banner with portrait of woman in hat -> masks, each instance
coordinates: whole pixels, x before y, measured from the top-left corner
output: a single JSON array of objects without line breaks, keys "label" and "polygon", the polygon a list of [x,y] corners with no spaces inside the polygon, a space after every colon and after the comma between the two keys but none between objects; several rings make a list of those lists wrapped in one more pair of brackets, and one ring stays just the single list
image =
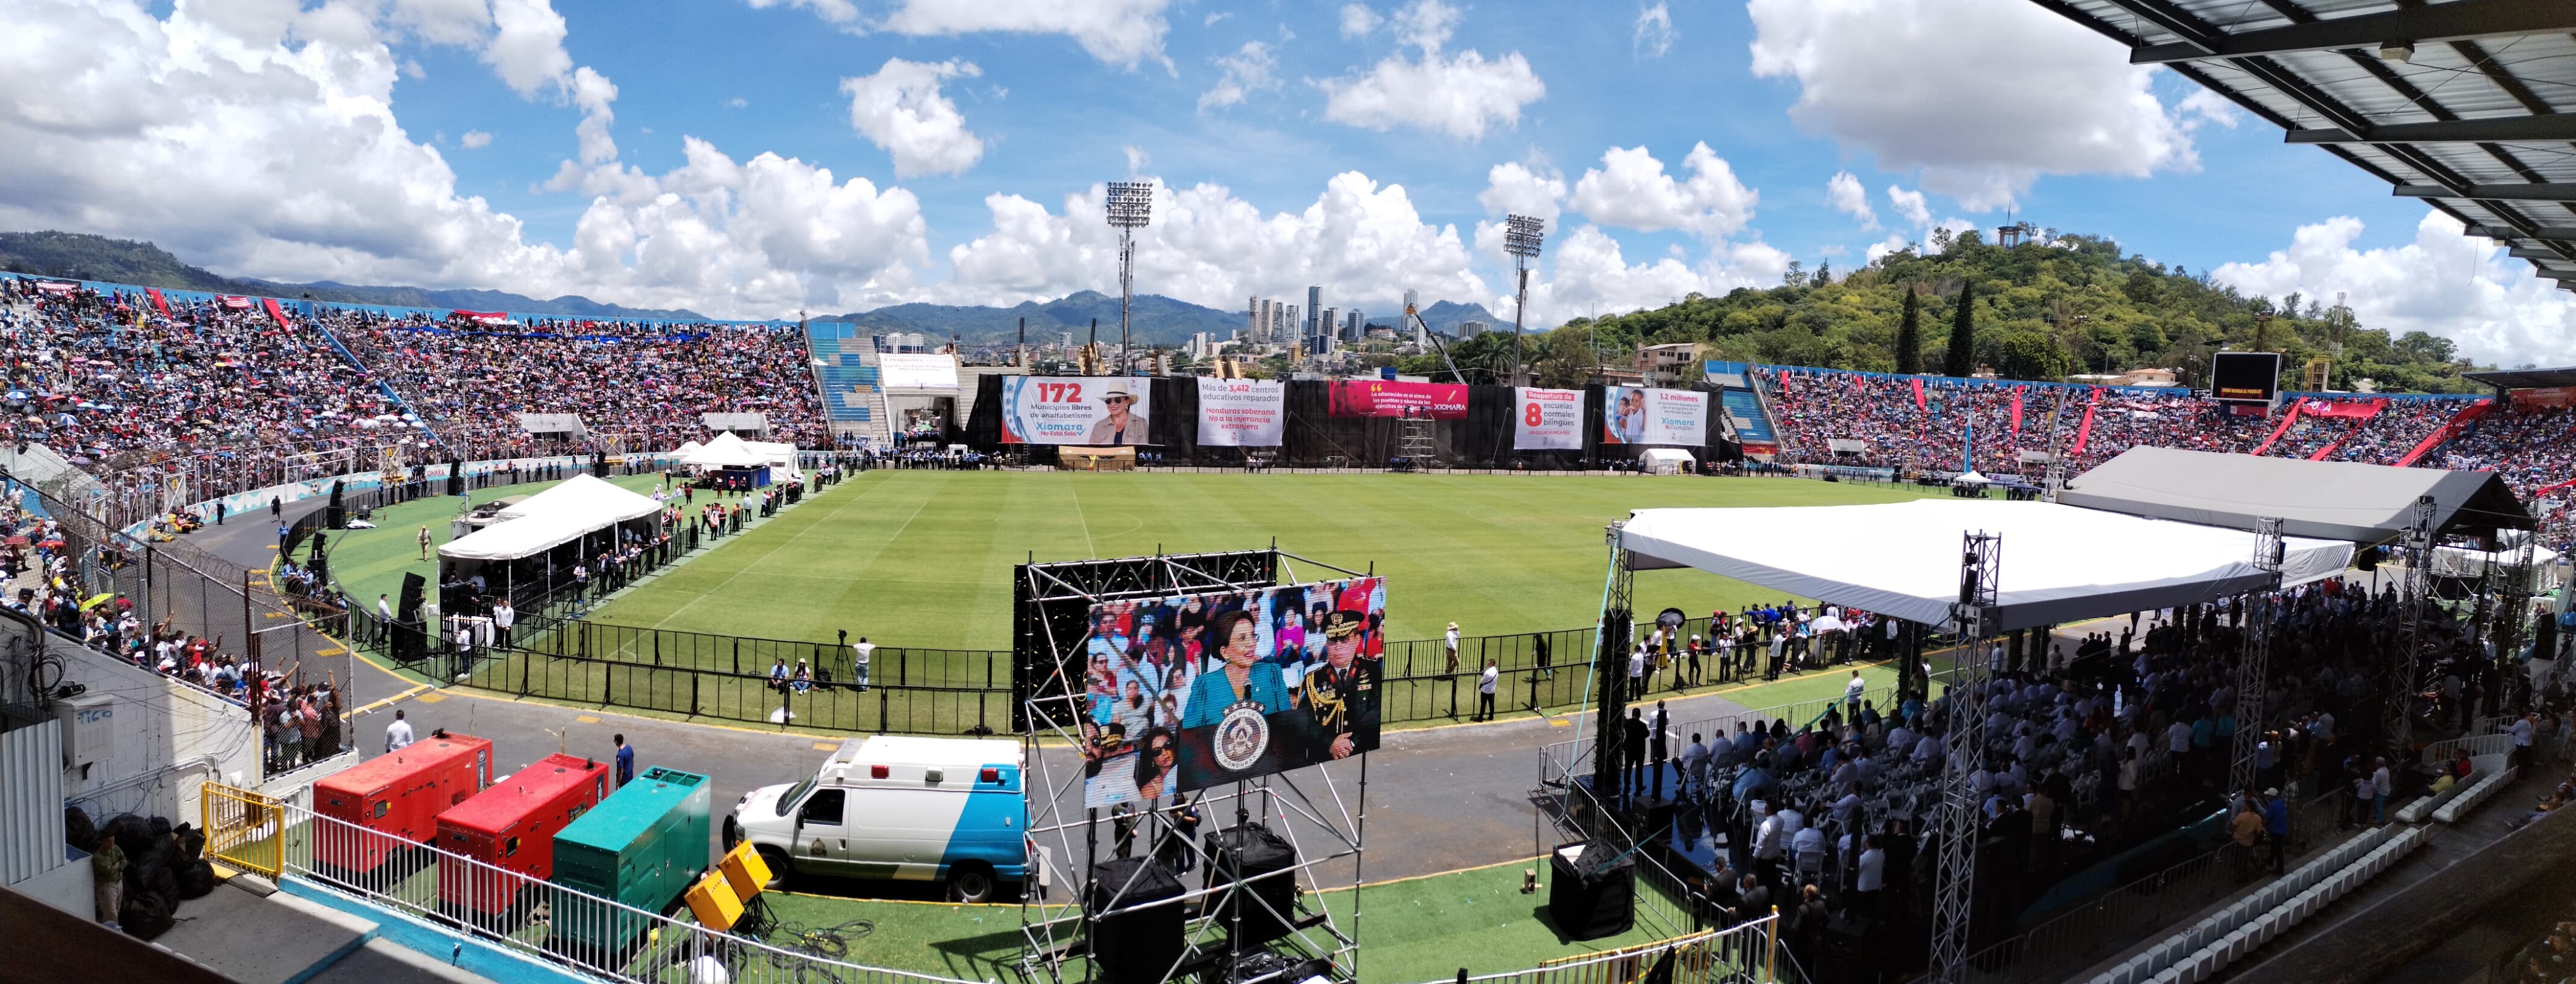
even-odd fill
[{"label": "banner with portrait of woman in hat", "polygon": [[1153,444],[1148,425],[1151,398],[1149,380],[1143,378],[1012,376],[1002,379],[1002,443],[1069,445],[1102,447]]},{"label": "banner with portrait of woman in hat", "polygon": [[1091,630],[1083,641],[1088,712],[1082,720],[1087,808],[1154,799],[1373,751],[1379,742],[1385,600],[1383,578],[1361,578],[1265,589],[1104,603],[1091,608]]}]

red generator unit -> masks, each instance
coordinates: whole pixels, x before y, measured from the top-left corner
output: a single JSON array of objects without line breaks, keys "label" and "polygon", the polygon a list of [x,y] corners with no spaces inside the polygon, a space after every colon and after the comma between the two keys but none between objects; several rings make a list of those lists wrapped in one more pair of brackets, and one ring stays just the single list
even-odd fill
[{"label": "red generator unit", "polygon": [[442,730],[401,750],[381,755],[315,783],[312,793],[315,813],[350,825],[320,824],[314,832],[314,859],[329,870],[352,875],[371,873],[412,846],[429,844],[437,834],[436,817],[482,791],[490,782],[491,743],[484,739],[446,733]]},{"label": "red generator unit", "polygon": [[[437,817],[438,879],[441,907],[452,914],[500,918],[515,908],[526,885],[547,882],[553,874],[553,835],[606,797],[611,771],[605,763],[562,754],[553,754],[504,779]],[[491,868],[459,862],[458,856],[481,862]]]}]

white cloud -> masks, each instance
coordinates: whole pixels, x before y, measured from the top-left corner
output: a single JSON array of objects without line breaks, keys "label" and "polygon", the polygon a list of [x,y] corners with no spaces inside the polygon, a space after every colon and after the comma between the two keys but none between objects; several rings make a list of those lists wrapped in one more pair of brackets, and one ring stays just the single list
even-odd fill
[{"label": "white cloud", "polygon": [[[1712,296],[1740,287],[1777,287],[1791,257],[1761,242],[1713,245],[1695,266],[1674,255],[1632,265],[1627,262],[1617,241],[1594,225],[1585,224],[1550,244],[1543,273],[1532,275],[1528,328],[1551,328],[1577,316],[1601,316],[1666,305],[1695,292]],[[1489,302],[1489,308],[1502,318],[1512,318],[1513,297],[1506,293]],[[1480,226],[1480,241],[1485,238],[1484,226],[1492,226],[1491,239],[1499,249],[1499,225],[1487,223]]]},{"label": "white cloud", "polygon": [[1551,171],[1543,172],[1519,163],[1503,163],[1489,169],[1488,186],[1477,198],[1489,215],[1527,215],[1553,223],[1559,215],[1560,204],[1567,194],[1567,186],[1563,178]]},{"label": "white cloud", "polygon": [[1463,12],[1437,0],[1419,0],[1398,10],[1390,20],[1392,31],[1399,44],[1419,48],[1425,55],[1436,52],[1445,45],[1463,19]]},{"label": "white cloud", "polygon": [[549,83],[561,85],[574,64],[561,45],[568,31],[563,17],[552,9],[548,0],[494,0],[490,13],[496,32],[482,55],[504,82],[526,97]]},{"label": "white cloud", "polygon": [[1211,27],[1220,22],[1233,16],[1233,12],[1214,12],[1206,15],[1203,21],[1203,27]]},{"label": "white cloud", "polygon": [[1384,23],[1384,18],[1368,6],[1357,3],[1348,3],[1341,8],[1339,20],[1341,36],[1345,39],[1355,39],[1371,34]]},{"label": "white cloud", "polygon": [[876,74],[842,79],[841,91],[850,96],[850,120],[853,128],[891,156],[896,177],[962,172],[973,166],[983,153],[983,142],[966,128],[965,121],[954,102],[939,91],[946,80],[982,74],[975,64],[956,59],[932,64],[889,58]]},{"label": "white cloud", "polygon": [[[276,279],[503,289],[545,298],[573,292],[616,303],[696,309],[707,314],[773,316],[816,294],[846,305],[912,294],[915,270],[927,263],[926,228],[913,195],[767,153],[739,163],[701,141],[686,143],[687,165],[657,176],[603,162],[578,181],[592,197],[569,247],[528,241],[517,219],[457,190],[455,174],[434,147],[412,140],[392,113],[392,92],[401,72],[386,40],[429,29],[421,20],[370,22],[344,7],[236,7],[205,14],[184,4],[157,18],[139,2],[19,1],[7,57],[0,57],[0,147],[7,147],[8,182],[0,182],[0,228],[62,228],[147,239],[224,273]],[[575,74],[572,96],[603,108],[614,88]]]},{"label": "white cloud", "polygon": [[595,165],[613,160],[618,152],[609,131],[613,118],[612,105],[617,96],[617,89],[610,81],[586,65],[574,72],[569,88],[573,101],[585,114],[575,129],[580,159],[583,163]]},{"label": "white cloud", "polygon": [[[1404,189],[1353,171],[1333,176],[1317,199],[1299,212],[1265,213],[1218,184],[1155,188],[1154,222],[1136,235],[1139,289],[1232,311],[1250,295],[1301,296],[1307,284],[1328,284],[1334,296],[1361,305],[1391,305],[1408,286],[1433,297],[1471,298],[1486,295],[1489,286],[1470,269],[1471,256],[1454,227],[1426,225]],[[1012,303],[1114,284],[1116,238],[1104,221],[1102,186],[1066,196],[1060,212],[1018,195],[994,194],[985,200],[993,215],[993,231],[950,250],[953,280],[927,289],[930,296],[968,303]]]},{"label": "white cloud", "polygon": [[2416,330],[2452,339],[2460,356],[2496,366],[2576,364],[2576,298],[2533,275],[2527,262],[2510,259],[2486,240],[2465,237],[2457,220],[2429,210],[2416,227],[2413,241],[2402,246],[2362,250],[2354,247],[2364,228],[2360,220],[2345,216],[2298,228],[2287,251],[2273,251],[2263,262],[2225,264],[2210,273],[2213,280],[2250,294],[2278,298],[2294,290],[2319,299],[2344,290],[2359,327],[2388,330],[2393,336]]},{"label": "white cloud", "polygon": [[1887,194],[1894,208],[1909,224],[1919,227],[1928,226],[1930,222],[1930,211],[1924,193],[1918,190],[1908,191],[1892,184],[1887,190]]},{"label": "white cloud", "polygon": [[1640,56],[1660,58],[1666,54],[1678,37],[1666,2],[1660,1],[1641,10],[1634,26],[1632,43],[1635,53]]},{"label": "white cloud", "polygon": [[739,96],[728,100],[725,104],[727,108],[736,109],[744,108],[748,106],[748,100]]},{"label": "white cloud", "polygon": [[[1383,132],[1404,125],[1467,140],[1480,140],[1490,129],[1517,126],[1523,107],[1545,97],[1545,85],[1517,50],[1489,60],[1473,48],[1450,56],[1440,50],[1462,19],[1459,11],[1436,0],[1420,0],[1396,13],[1391,23],[1399,44],[1419,48],[1418,60],[1394,53],[1365,72],[1316,82],[1327,94],[1326,120]],[[1344,24],[1347,32],[1350,8],[1345,8]]]},{"label": "white cloud", "polygon": [[854,33],[881,31],[916,37],[940,37],[985,32],[1060,34],[1069,37],[1100,61],[1132,68],[1144,60],[1170,65],[1163,48],[1169,25],[1164,15],[1170,0],[894,0],[892,12],[872,22],[849,0],[748,0],[755,9],[782,5],[807,8],[825,21]]},{"label": "white cloud", "polygon": [[1847,172],[1837,172],[1829,181],[1827,190],[1829,201],[1837,211],[1860,220],[1866,228],[1876,228],[1878,223],[1874,210],[1869,203],[1867,193],[1856,177]]},{"label": "white cloud", "polygon": [[1693,174],[1687,181],[1676,181],[1646,148],[1611,148],[1603,154],[1601,168],[1588,169],[1573,189],[1572,208],[1599,223],[1646,231],[1681,229],[1706,240],[1721,239],[1741,229],[1750,219],[1760,196],[1737,180],[1729,164],[1703,142],[1694,145],[1683,163]]},{"label": "white cloud", "polygon": [[1123,145],[1122,150],[1126,159],[1128,171],[1131,176],[1139,175],[1150,163],[1150,154],[1142,147],[1135,145]]},{"label": "white cloud", "polygon": [[1913,247],[1914,243],[1901,233],[1891,233],[1884,239],[1867,247],[1864,254],[1868,261],[1874,262],[1887,255]]},{"label": "white cloud", "polygon": [[2227,129],[2234,129],[2245,115],[2233,102],[2213,91],[2203,88],[2196,88],[2176,105],[2174,115],[2185,132],[2195,131],[2205,123],[2215,123]]},{"label": "white cloud", "polygon": [[476,130],[466,132],[460,139],[460,143],[463,148],[469,150],[482,148],[488,146],[493,140],[492,134],[483,131]]},{"label": "white cloud", "polygon": [[2148,88],[2154,69],[2128,65],[2120,46],[2026,0],[1748,0],[1756,36],[1750,47],[1756,76],[1794,78],[1801,91],[1789,114],[1801,128],[1871,154],[1881,170],[1921,169],[1923,186],[1978,212],[2010,203],[2043,174],[2105,174],[2140,177],[2159,171],[2195,169],[2198,161],[2188,133]]},{"label": "white cloud", "polygon": [[1200,96],[1197,106],[1201,112],[1242,103],[1250,92],[1258,90],[1276,90],[1280,84],[1276,74],[1277,60],[1269,45],[1260,41],[1247,41],[1235,53],[1211,59],[1224,71],[1218,83]]}]

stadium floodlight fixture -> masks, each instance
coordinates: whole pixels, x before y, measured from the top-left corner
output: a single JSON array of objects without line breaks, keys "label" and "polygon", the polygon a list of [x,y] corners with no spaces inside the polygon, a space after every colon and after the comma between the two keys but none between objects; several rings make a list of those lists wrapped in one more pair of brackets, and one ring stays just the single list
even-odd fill
[{"label": "stadium floodlight fixture", "polygon": [[1544,220],[1535,217],[1519,215],[1508,215],[1504,235],[1504,246],[1506,254],[1525,259],[1534,258],[1540,255],[1544,236]]},{"label": "stadium floodlight fixture", "polygon": [[1109,182],[1107,186],[1106,219],[1108,225],[1115,228],[1130,229],[1149,225],[1154,183],[1149,182]]},{"label": "stadium floodlight fixture", "polygon": [[1522,355],[1522,334],[1528,292],[1527,287],[1529,263],[1540,255],[1544,236],[1544,220],[1533,216],[1507,214],[1504,236],[1504,251],[1514,258],[1517,285],[1515,309],[1512,385],[1521,385],[1525,366]]},{"label": "stadium floodlight fixture", "polygon": [[1133,230],[1149,225],[1154,184],[1150,182],[1113,181],[1106,184],[1105,217],[1108,225],[1119,230],[1119,278],[1121,289],[1121,325],[1118,375],[1124,376],[1132,373],[1129,354],[1133,263]]}]

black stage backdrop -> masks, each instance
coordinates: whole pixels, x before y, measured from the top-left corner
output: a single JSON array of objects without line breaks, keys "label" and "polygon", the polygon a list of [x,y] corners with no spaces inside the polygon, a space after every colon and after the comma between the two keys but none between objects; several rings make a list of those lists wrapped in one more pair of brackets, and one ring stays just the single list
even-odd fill
[{"label": "black stage backdrop", "polygon": [[[1151,379],[1155,446],[1139,448],[1140,464],[1242,466],[1250,456],[1285,466],[1383,468],[1402,455],[1407,420],[1392,418],[1333,417],[1328,412],[1329,382],[1292,380],[1286,384],[1282,448],[1198,447],[1198,391],[1195,377]],[[1450,467],[1507,470],[1588,470],[1615,467],[1638,458],[1644,446],[1602,445],[1603,386],[1585,386],[1585,437],[1582,451],[1517,451],[1512,448],[1517,400],[1510,386],[1470,385],[1466,419],[1428,421],[1436,460]],[[964,430],[963,442],[982,453],[1022,453],[1029,464],[1054,463],[1054,446],[1000,444],[1001,376],[981,376],[976,404]],[[1721,423],[1724,410],[1715,391],[1709,390],[1710,409],[1704,446],[1686,449],[1704,463],[1741,459],[1740,447],[1726,440]]]}]

